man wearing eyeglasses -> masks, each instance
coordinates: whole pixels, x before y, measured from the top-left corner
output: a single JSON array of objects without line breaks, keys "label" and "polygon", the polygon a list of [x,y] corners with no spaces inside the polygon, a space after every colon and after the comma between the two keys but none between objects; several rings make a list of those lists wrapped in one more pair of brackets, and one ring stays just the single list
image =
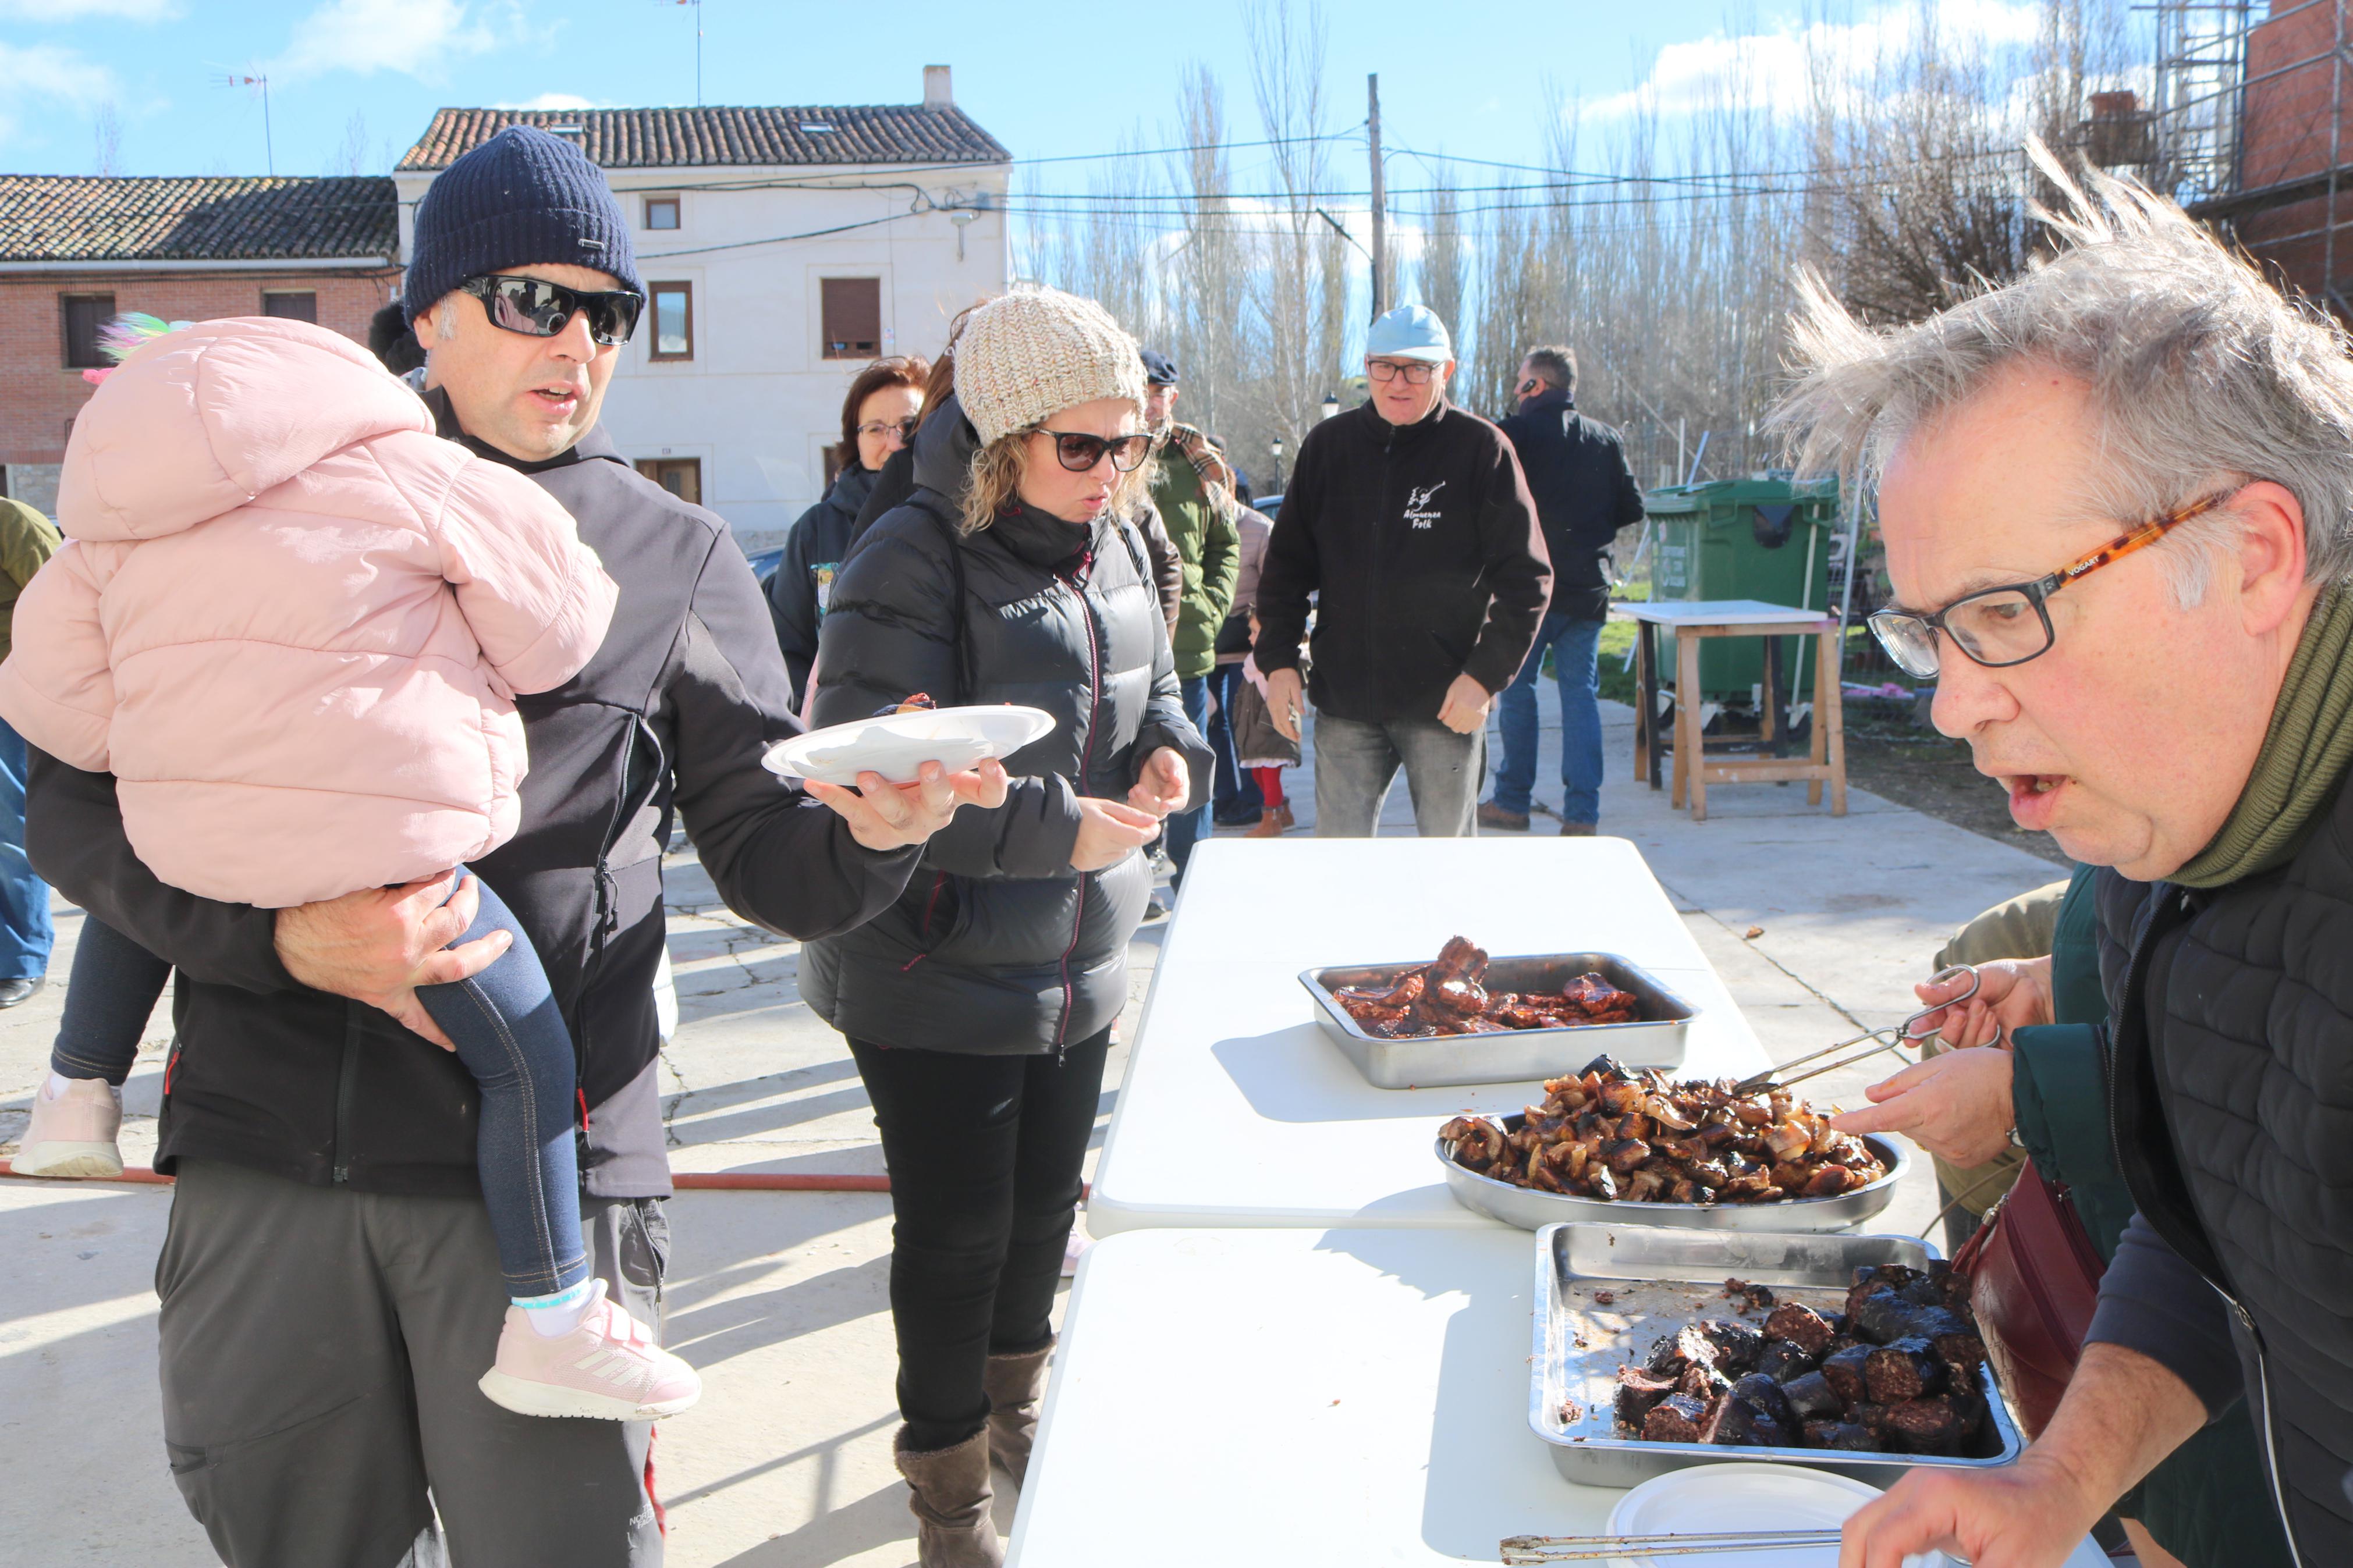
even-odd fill
[{"label": "man wearing eyeglasses", "polygon": [[1478,808],[1481,827],[1528,830],[1538,747],[1537,685],[1546,648],[1551,649],[1562,715],[1562,836],[1590,836],[1597,829],[1603,770],[1602,738],[1598,703],[1597,649],[1609,605],[1608,551],[1620,530],[1642,519],[1645,509],[1617,431],[1576,410],[1576,356],[1565,346],[1538,346],[1523,356],[1516,386],[1518,410],[1497,422],[1517,454],[1539,511],[1554,574],[1550,601],[1535,645],[1499,701],[1502,748],[1493,798]]},{"label": "man wearing eyeglasses", "polygon": [[1526,659],[1547,600],[1551,569],[1534,504],[1512,446],[1494,426],[1451,405],[1444,394],[1455,364],[1446,325],[1423,306],[1404,306],[1382,315],[1368,331],[1366,404],[1316,425],[1304,439],[1261,569],[1254,659],[1267,676],[1270,715],[1286,738],[1300,738],[1303,698],[1300,645],[1306,634],[1310,595],[1317,595],[1312,653],[1317,836],[1371,837],[1398,771],[1405,773],[1420,836],[1473,837],[1489,706]]},{"label": "man wearing eyeglasses", "polygon": [[[2095,174],[2084,198],[2051,165],[2064,202],[2051,258],[1926,321],[1874,331],[1853,321],[1819,283],[1806,289],[1795,339],[1809,363],[1788,416],[1809,432],[1807,464],[1873,476],[1894,600],[1871,623],[1893,659],[1934,688],[1933,718],[2008,795],[2013,819],[2093,866],[2106,1015],[2108,1136],[2137,1209],[2100,1285],[2099,1304],[2058,1411],[2016,1464],[1983,1472],[1917,1469],[1846,1523],[1841,1568],[1890,1568],[1935,1548],[1984,1568],[2055,1568],[2121,1494],[2211,1420],[2246,1400],[2269,1483],[2239,1506],[2275,1511],[2301,1563],[2343,1563],[2353,1531],[2353,356],[2335,321],[2291,304],[2170,204]],[[2020,978],[1980,998],[2002,1030],[2051,1022],[2049,987]],[[2281,1562],[2244,1531],[2195,1547],[2158,1539],[2194,1563]]]},{"label": "man wearing eyeglasses", "polygon": [[[475,894],[441,881],[274,911],[198,900],[156,882],[126,842],[111,780],[41,758],[33,770],[30,825],[43,870],[72,898],[180,971],[156,1164],[179,1177],[159,1280],[164,1435],[175,1479],[219,1557],[233,1567],[408,1562],[646,1565],[661,1559],[648,1424],[516,1416],[480,1394],[504,1297],[475,1171],[476,1088],[459,1061],[400,1025],[419,1016],[413,987],[465,979],[503,951],[487,943],[445,948],[471,921]],[[765,744],[797,732],[766,606],[724,523],[635,473],[596,426],[601,400],[643,303],[626,222],[600,172],[569,142],[518,127],[452,163],[418,206],[404,306],[427,354],[427,399],[444,435],[533,478],[569,510],[621,592],[609,633],[589,667],[558,690],[519,700],[530,751],[518,833],[473,866],[520,916],[553,982],[578,1053],[583,1224],[596,1271],[640,1321],[659,1324],[669,1191],[652,982],[665,936],[660,858],[673,818],[682,816],[721,894],[746,918],[803,938],[854,928],[898,897],[923,843],[965,799],[1002,802],[1003,777],[934,779],[913,790],[787,790],[758,765]]]}]

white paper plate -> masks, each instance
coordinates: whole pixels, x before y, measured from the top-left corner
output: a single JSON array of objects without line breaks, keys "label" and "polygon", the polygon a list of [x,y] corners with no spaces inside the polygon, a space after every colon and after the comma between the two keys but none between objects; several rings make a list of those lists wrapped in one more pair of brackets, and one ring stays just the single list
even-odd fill
[{"label": "white paper plate", "polygon": [[1055,725],[1051,715],[1029,706],[1000,705],[957,707],[892,714],[832,726],[776,743],[763,756],[764,766],[780,776],[852,786],[861,772],[873,772],[894,784],[915,782],[922,763],[936,761],[950,773],[967,769],[986,758],[1003,758],[1047,733]]},{"label": "white paper plate", "polygon": [[[1703,1533],[1746,1530],[1834,1528],[1881,1491],[1853,1478],[1799,1466],[1736,1462],[1694,1466],[1654,1478],[1627,1491],[1613,1510],[1607,1527],[1611,1534]],[[1794,1550],[1615,1559],[1618,1568],[1836,1568],[1839,1550],[1835,1546]],[[2062,1568],[2106,1568],[2106,1555],[2086,1538],[2065,1561]],[[1908,1568],[1957,1568],[1943,1552],[1908,1559]]]}]

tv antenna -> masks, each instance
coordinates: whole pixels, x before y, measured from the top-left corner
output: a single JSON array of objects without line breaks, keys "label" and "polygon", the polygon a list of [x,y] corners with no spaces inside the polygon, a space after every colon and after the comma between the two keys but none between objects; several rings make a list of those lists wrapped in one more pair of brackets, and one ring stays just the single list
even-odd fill
[{"label": "tv antenna", "polygon": [[696,102],[699,108],[703,100],[702,53],[703,30],[702,26],[702,0],[667,0],[668,4],[683,6],[688,5],[693,6],[695,21]]},{"label": "tv antenna", "polygon": [[270,127],[267,76],[257,72],[227,71],[214,77],[214,86],[231,88],[242,88],[259,95],[262,104],[264,119],[266,165],[269,174],[274,175],[274,148]]}]

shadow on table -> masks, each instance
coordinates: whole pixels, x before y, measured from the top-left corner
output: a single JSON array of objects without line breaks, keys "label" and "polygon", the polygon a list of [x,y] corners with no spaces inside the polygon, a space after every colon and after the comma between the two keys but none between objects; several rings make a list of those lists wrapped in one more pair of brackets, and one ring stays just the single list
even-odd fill
[{"label": "shadow on table", "polygon": [[[1464,1306],[1450,1319],[1444,1336],[1436,1407],[1432,1413],[1422,1515],[1422,1539],[1433,1552],[1473,1561],[1493,1561],[1500,1540],[1510,1534],[1553,1532],[1576,1523],[1577,1498],[1554,1466],[1545,1444],[1526,1428],[1535,1253],[1532,1236],[1528,1240],[1528,1267],[1508,1289],[1467,1287],[1458,1273],[1433,1266],[1426,1243],[1429,1235],[1368,1229],[1337,1229],[1324,1233],[1318,1249],[1353,1257],[1430,1297],[1461,1295]],[[1502,1443],[1465,1441],[1465,1433],[1506,1430],[1513,1440]]]},{"label": "shadow on table", "polygon": [[1461,1109],[1517,1110],[1525,1103],[1531,1085],[1523,1083],[1392,1090],[1375,1088],[1315,1025],[1310,1021],[1253,1037],[1229,1038],[1215,1042],[1210,1050],[1261,1118],[1282,1122],[1318,1122],[1430,1118],[1433,1132],[1441,1121]]}]

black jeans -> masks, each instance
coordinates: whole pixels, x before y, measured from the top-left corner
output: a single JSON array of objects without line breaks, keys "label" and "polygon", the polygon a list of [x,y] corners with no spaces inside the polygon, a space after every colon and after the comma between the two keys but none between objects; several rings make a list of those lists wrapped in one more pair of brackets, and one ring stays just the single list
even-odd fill
[{"label": "black jeans", "polygon": [[933,1451],[960,1443],[983,1428],[989,1410],[983,1380],[988,1354],[1035,1351],[1051,1339],[1050,1315],[1063,1256],[1082,1190],[1082,1165],[1097,1114],[1110,1033],[1107,1029],[1054,1056],[982,1056],[849,1043],[875,1112],[892,1189],[894,1223],[890,1292],[900,1361],[896,1394],[913,1450]]}]

